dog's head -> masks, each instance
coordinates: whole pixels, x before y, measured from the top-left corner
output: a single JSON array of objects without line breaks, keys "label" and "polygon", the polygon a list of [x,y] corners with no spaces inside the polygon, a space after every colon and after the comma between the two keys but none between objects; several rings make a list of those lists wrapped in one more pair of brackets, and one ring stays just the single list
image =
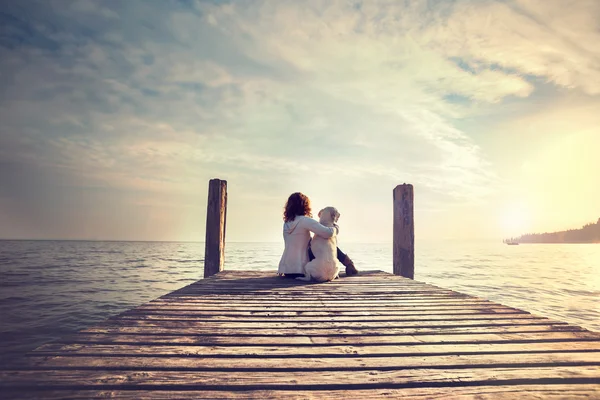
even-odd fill
[{"label": "dog's head", "polygon": [[340,214],[335,207],[329,206],[319,211],[318,216],[320,219],[320,223],[327,226],[331,226],[335,224],[338,220],[340,216]]}]

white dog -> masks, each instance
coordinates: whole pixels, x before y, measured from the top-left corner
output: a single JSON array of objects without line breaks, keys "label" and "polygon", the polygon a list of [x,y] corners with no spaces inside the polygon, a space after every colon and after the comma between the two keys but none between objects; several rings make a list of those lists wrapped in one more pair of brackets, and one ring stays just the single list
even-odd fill
[{"label": "white dog", "polygon": [[316,235],[312,238],[311,247],[315,259],[306,264],[305,269],[305,276],[296,279],[307,281],[313,280],[319,282],[323,282],[330,281],[338,277],[339,271],[339,267],[337,263],[337,253],[336,255],[337,240],[336,236],[339,229],[336,223],[339,219],[340,215],[336,208],[332,207],[326,207],[319,212],[320,223],[325,226],[336,228],[333,236],[327,239]]}]

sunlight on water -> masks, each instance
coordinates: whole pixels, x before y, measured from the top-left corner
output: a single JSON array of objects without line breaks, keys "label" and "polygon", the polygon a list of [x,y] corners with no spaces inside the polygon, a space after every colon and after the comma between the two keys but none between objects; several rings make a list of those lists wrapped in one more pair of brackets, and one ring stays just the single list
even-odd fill
[{"label": "sunlight on water", "polygon": [[[44,343],[93,324],[202,278],[204,243],[0,241],[0,313],[2,320],[0,331],[0,358],[13,357]],[[508,246],[501,243],[417,242],[416,247],[416,279],[527,310],[535,314],[565,321],[600,331],[600,245],[561,244]],[[276,270],[283,248],[283,243],[226,243],[226,269]],[[340,242],[340,247],[353,258],[358,268],[363,270],[374,269],[392,272],[392,244],[361,244]]]}]

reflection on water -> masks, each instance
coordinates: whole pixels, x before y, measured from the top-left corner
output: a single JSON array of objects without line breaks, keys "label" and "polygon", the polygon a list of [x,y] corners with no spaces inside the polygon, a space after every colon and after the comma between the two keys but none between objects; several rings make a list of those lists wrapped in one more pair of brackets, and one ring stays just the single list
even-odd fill
[{"label": "reflection on water", "polygon": [[[6,359],[160,296],[202,278],[204,243],[99,242],[37,241],[0,241],[0,314],[2,321],[0,329],[0,357]],[[416,248],[416,279],[527,310],[537,314],[574,323],[600,332],[600,245],[585,245],[567,244],[506,246],[501,243],[418,242]],[[226,269],[244,269],[275,270],[282,250],[282,243],[226,243]],[[360,269],[377,269],[392,272],[391,244],[365,244],[341,243],[342,249],[350,255]]]}]

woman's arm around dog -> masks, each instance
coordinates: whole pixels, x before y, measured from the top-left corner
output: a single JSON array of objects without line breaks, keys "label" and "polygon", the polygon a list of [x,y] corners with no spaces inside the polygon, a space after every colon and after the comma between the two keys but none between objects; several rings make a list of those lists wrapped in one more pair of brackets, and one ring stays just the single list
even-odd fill
[{"label": "woman's arm around dog", "polygon": [[307,229],[315,234],[326,239],[330,238],[336,234],[336,228],[332,227],[328,227],[323,225],[317,221],[309,217],[305,217],[303,222],[304,222]]}]

